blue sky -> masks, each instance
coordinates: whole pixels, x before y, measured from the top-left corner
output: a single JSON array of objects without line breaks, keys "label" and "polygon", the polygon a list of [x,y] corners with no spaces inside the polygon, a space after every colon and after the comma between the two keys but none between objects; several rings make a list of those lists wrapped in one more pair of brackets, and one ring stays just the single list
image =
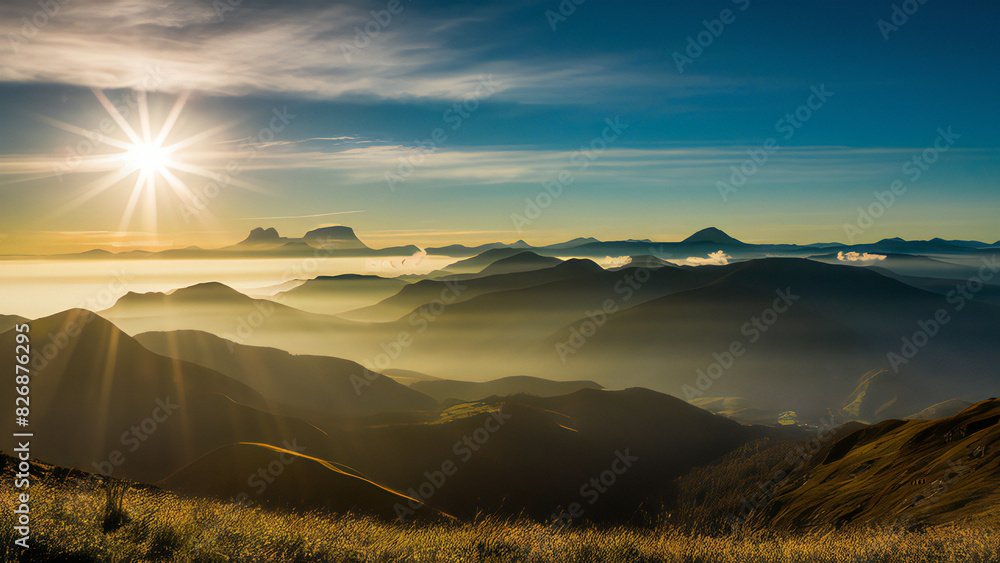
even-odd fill
[{"label": "blue sky", "polygon": [[[348,223],[373,244],[509,241],[552,242],[580,236],[675,239],[712,224],[748,241],[810,242],[847,239],[844,229],[895,180],[906,180],[908,189],[858,240],[893,236],[998,239],[998,46],[993,29],[1000,8],[988,2],[732,2],[505,2],[246,2],[220,13],[210,1],[118,2],[68,2],[55,15],[38,16],[38,6],[1,7],[0,128],[13,133],[0,137],[0,229],[10,246],[63,250],[84,246],[162,246],[231,243],[259,222],[294,236],[321,224]],[[188,166],[174,171],[186,193],[157,177],[147,195],[135,193],[137,171],[98,191],[87,187],[122,164],[110,156],[125,149],[101,144],[78,165],[66,169],[67,153],[83,139],[72,126],[92,131],[107,115],[93,89],[116,101],[136,87],[147,88],[151,129],[156,132],[180,96],[187,100],[165,144],[206,133],[170,157]],[[738,190],[721,197],[720,185],[771,138],[778,144]],[[917,180],[908,176],[904,164],[934,145],[941,129],[956,135]],[[228,165],[238,171],[217,193],[205,187]],[[542,186],[562,174],[570,180],[550,202]],[[791,129],[778,122],[797,111],[808,118]],[[276,123],[280,126],[253,143],[251,159],[245,141]],[[134,107],[125,121],[140,131],[142,111]],[[832,93],[822,101],[809,97],[818,89]],[[605,120],[620,123],[611,139]],[[117,125],[107,135],[126,140]],[[688,57],[679,71],[675,52]],[[689,52],[689,38],[703,42]]]}]

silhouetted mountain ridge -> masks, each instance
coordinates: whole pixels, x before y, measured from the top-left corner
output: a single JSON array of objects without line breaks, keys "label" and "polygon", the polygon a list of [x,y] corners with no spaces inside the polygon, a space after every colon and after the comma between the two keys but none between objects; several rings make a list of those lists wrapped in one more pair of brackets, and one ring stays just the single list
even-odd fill
[{"label": "silhouetted mountain ridge", "polygon": [[693,234],[682,241],[682,243],[707,243],[725,245],[743,245],[746,244],[730,236],[718,228],[712,227],[708,227]]}]

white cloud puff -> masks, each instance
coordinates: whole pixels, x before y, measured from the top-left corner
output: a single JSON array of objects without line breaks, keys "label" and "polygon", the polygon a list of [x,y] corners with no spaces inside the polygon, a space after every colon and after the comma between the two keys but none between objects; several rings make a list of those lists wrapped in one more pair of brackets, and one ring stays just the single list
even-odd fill
[{"label": "white cloud puff", "polygon": [[421,248],[411,256],[400,258],[397,257],[369,259],[366,263],[366,271],[369,273],[383,273],[401,274],[424,273],[428,269],[422,264],[427,256],[427,251]]},{"label": "white cloud puff", "polygon": [[602,259],[598,260],[599,265],[606,269],[611,269],[620,268],[629,265],[632,261],[632,256],[619,256],[617,257],[607,256]]},{"label": "white cloud puff", "polygon": [[887,256],[883,255],[866,253],[860,253],[851,251],[846,253],[842,251],[837,254],[838,260],[844,262],[873,262],[885,260]]},{"label": "white cloud puff", "polygon": [[707,258],[697,257],[688,257],[683,263],[690,265],[726,265],[732,257],[726,254],[723,250],[720,250],[709,254]]}]

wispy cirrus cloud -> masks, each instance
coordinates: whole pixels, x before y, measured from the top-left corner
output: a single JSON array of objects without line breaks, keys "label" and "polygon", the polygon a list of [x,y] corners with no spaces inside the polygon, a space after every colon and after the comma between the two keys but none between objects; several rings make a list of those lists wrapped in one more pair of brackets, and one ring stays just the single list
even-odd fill
[{"label": "wispy cirrus cloud", "polygon": [[[513,182],[538,182],[550,179],[579,159],[582,150],[558,150],[546,148],[470,147],[419,150],[412,146],[374,142],[369,144],[359,144],[301,149],[293,144],[272,147],[258,156],[247,168],[258,170],[318,170],[337,171],[357,180],[381,179],[386,172],[393,172],[406,160],[420,159],[413,178],[456,182],[469,186]],[[728,177],[730,168],[745,159],[747,147],[609,148],[598,159],[589,161],[584,171],[586,178],[617,182],[627,181],[634,185],[646,182],[686,189],[708,187],[714,190],[716,181]],[[900,162],[914,151],[910,148],[889,149],[885,148],[860,149],[845,147],[797,147],[786,149],[767,169],[767,181],[777,183],[804,183],[816,178],[867,181],[897,170]],[[979,159],[996,152],[978,150],[962,151],[956,148],[952,158]]]},{"label": "wispy cirrus cloud", "polygon": [[371,4],[294,1],[277,3],[243,1],[227,13],[212,7],[226,2],[145,0],[75,0],[64,5],[40,29],[22,28],[40,8],[34,3],[0,4],[0,37],[7,37],[0,82],[62,83],[106,89],[144,86],[161,91],[193,90],[224,95],[243,95],[261,92],[290,93],[316,99],[365,97],[462,99],[485,75],[492,75],[504,92],[524,103],[593,102],[596,87],[608,93],[670,87],[674,96],[710,87],[718,81],[702,77],[683,77],[664,72],[658,76],[629,69],[619,56],[524,56],[524,52],[504,58],[495,54],[516,41],[510,34],[496,32],[473,48],[456,40],[469,33],[465,26],[484,25],[502,6],[465,7],[462,14],[437,12],[404,2],[402,10],[374,34],[359,34],[373,19]]},{"label": "wispy cirrus cloud", "polygon": [[[509,183],[533,183],[548,180],[572,165],[580,150],[558,150],[546,148],[470,147],[427,149],[353,137],[332,139],[308,139],[262,144],[252,160],[245,160],[245,156],[229,141],[184,156],[187,162],[210,168],[231,159],[239,159],[242,169],[248,171],[322,171],[338,173],[339,181],[345,184],[383,182],[385,173],[396,171],[402,161],[420,159],[413,175],[414,183],[440,180],[440,186],[458,185],[469,186]],[[709,147],[611,148],[602,153],[601,158],[589,162],[581,177],[596,181],[625,182],[634,186],[648,184],[681,189],[715,189],[716,181],[728,177],[730,168],[745,159],[748,146]],[[869,182],[898,170],[901,164],[916,148],[795,147],[786,149],[767,166],[766,182],[772,184],[806,184],[816,179]],[[0,154],[0,183],[36,176],[51,176],[54,167],[65,161],[65,154]],[[73,173],[97,172],[106,168],[103,155],[81,157]],[[997,151],[953,149],[952,160],[969,162],[995,155]]]},{"label": "wispy cirrus cloud", "polygon": [[273,216],[251,217],[244,217],[234,218],[234,220],[248,221],[267,220],[280,220],[303,219],[325,217],[361,213],[365,213],[367,210],[351,210],[349,211],[341,211],[324,213],[288,216]]}]

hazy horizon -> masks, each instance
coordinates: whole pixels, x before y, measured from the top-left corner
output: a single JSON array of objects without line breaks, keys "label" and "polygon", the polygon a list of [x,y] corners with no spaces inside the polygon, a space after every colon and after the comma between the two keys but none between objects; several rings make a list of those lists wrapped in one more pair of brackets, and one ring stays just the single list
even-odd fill
[{"label": "hazy horizon", "polygon": [[[456,245],[472,247],[496,243],[508,245],[523,241],[533,248],[568,242],[581,238],[594,238],[603,242],[634,240],[647,240],[653,243],[680,242],[703,229],[716,228],[744,243],[766,245],[792,244],[796,245],[825,244],[843,245],[868,244],[891,238],[918,241],[935,239],[969,241],[977,241],[989,245],[999,242],[1000,230],[994,229],[983,232],[990,235],[980,239],[958,236],[943,236],[933,232],[925,233],[916,239],[895,235],[876,237],[867,235],[857,237],[850,243],[844,237],[826,240],[745,238],[724,228],[707,225],[688,232],[653,237],[624,233],[612,238],[603,238],[584,232],[565,238],[538,239],[527,235],[514,238],[475,238],[464,232],[434,233],[438,236],[448,235],[448,238],[428,239],[428,235],[417,232],[406,232],[387,237],[354,230],[359,239],[375,250],[413,245],[423,249]],[[250,230],[274,228],[272,224],[263,224],[251,228],[241,234],[229,233],[214,239],[202,239],[190,244],[175,243],[173,239],[164,239],[153,233],[139,233],[140,240],[145,236],[158,239],[155,245],[119,242],[121,240],[134,240],[135,233],[124,235],[108,232],[59,233],[68,238],[77,235],[84,240],[71,243],[53,242],[39,246],[21,245],[22,239],[30,238],[27,234],[9,235],[0,240],[0,257],[70,255],[95,250],[102,250],[114,253],[125,253],[137,250],[149,252],[196,247],[207,250],[221,249],[235,245],[245,240]],[[303,229],[283,230],[276,228],[282,237],[296,239],[313,230],[337,226],[353,227],[347,223],[320,223]],[[110,239],[116,242],[99,242]]]}]

